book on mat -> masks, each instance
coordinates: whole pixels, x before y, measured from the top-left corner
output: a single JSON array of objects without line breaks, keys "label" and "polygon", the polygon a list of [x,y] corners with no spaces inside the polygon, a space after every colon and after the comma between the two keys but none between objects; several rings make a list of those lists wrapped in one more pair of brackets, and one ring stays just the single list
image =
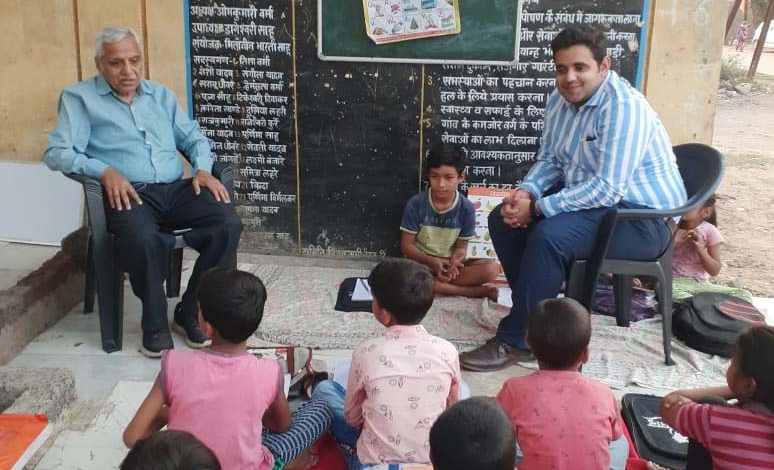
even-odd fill
[{"label": "book on mat", "polygon": [[51,426],[46,416],[41,414],[32,415],[22,414],[8,414],[2,413],[0,417],[0,470],[21,470],[51,434]]}]

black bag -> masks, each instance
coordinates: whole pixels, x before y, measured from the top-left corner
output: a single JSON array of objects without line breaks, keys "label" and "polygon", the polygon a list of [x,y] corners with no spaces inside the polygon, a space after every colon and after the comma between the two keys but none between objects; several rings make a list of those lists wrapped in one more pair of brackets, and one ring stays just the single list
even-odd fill
[{"label": "black bag", "polygon": [[637,452],[642,459],[653,462],[667,468],[680,470],[685,469],[688,449],[688,439],[678,433],[661,420],[659,409],[660,397],[640,394],[625,394],[622,399],[622,415]]},{"label": "black bag", "polygon": [[372,303],[370,300],[364,301],[353,301],[352,297],[357,281],[362,278],[355,277],[345,278],[341,284],[338,291],[337,300],[334,309],[338,311],[349,312],[372,312]]},{"label": "black bag", "polygon": [[750,303],[727,294],[717,293],[698,293],[682,302],[677,308],[673,316],[673,329],[675,336],[683,341],[690,347],[699,351],[726,357],[731,357],[734,346],[740,333],[751,326],[765,325],[765,317]]}]

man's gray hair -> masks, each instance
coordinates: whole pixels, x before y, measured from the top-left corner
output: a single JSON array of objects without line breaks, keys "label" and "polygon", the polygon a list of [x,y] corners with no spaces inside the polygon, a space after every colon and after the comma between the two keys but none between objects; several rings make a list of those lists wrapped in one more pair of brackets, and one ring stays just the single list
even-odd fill
[{"label": "man's gray hair", "polygon": [[142,50],[141,42],[138,35],[133,29],[119,26],[111,26],[103,29],[97,35],[94,46],[95,58],[99,59],[103,56],[105,44],[110,44],[118,42],[128,37],[134,38],[141,52]]}]

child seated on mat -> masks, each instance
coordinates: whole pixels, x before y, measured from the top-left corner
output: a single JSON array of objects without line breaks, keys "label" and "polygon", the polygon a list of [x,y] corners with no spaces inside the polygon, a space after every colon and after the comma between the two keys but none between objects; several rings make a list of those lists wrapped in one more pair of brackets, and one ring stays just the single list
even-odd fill
[{"label": "child seated on mat", "polygon": [[568,298],[542,300],[529,314],[526,339],[538,362],[539,370],[529,375],[508,379],[497,395],[497,399],[510,417],[515,429],[517,444],[524,457],[518,465],[519,470],[546,469],[624,469],[628,455],[628,443],[622,433],[622,422],[614,395],[608,387],[579,372],[579,367],[588,360],[591,331],[590,314],[579,302]]},{"label": "child seated on mat", "polygon": [[713,194],[700,208],[682,215],[674,236],[674,251],[672,268],[673,274],[673,300],[677,302],[700,292],[720,292],[735,296],[752,303],[752,296],[749,291],[709,283],[710,278],[718,275],[722,267],[721,256],[721,249],[724,242],[723,236],[717,227],[716,198]]},{"label": "child seated on mat", "polygon": [[496,401],[488,397],[473,397],[461,401],[450,407],[440,415],[430,430],[430,456],[434,470],[513,470],[515,466],[515,451],[516,445],[514,430],[508,416]]},{"label": "child seated on mat", "polygon": [[378,264],[369,275],[374,318],[387,328],[380,337],[367,340],[355,348],[348,376],[346,391],[335,381],[322,381],[314,391],[313,397],[325,400],[333,408],[334,417],[331,430],[335,438],[341,443],[350,469],[359,469],[369,465],[389,463],[429,463],[429,431],[438,416],[450,405],[457,402],[461,377],[457,349],[444,339],[430,335],[420,323],[433,303],[433,277],[427,267],[410,260],[388,258]]},{"label": "child seated on mat", "polygon": [[455,295],[496,300],[498,291],[494,285],[485,285],[497,277],[497,266],[494,260],[465,258],[468,242],[475,234],[476,223],[475,210],[471,202],[457,190],[463,180],[466,159],[460,147],[454,144],[436,144],[429,152],[427,159],[429,189],[410,198],[405,207],[401,222],[401,250],[404,256],[429,267],[435,278],[434,292],[438,294]]},{"label": "child seated on mat", "polygon": [[332,416],[330,408],[320,400],[311,400],[291,415],[284,391],[284,372],[276,360],[255,357],[246,351],[246,341],[260,325],[266,298],[266,290],[260,279],[250,273],[228,268],[213,268],[202,276],[197,294],[200,326],[212,340],[211,348],[196,351],[168,350],[162,355],[160,372],[151,390],[124,432],[124,441],[130,449],[141,439],[153,434],[165,425],[171,430],[189,431],[214,452],[224,469],[269,469],[289,463],[318,440],[330,426]]},{"label": "child seated on mat", "polygon": [[[739,336],[732,359],[726,374],[727,386],[688,390],[678,390],[667,395],[661,402],[661,415],[665,422],[681,434],[689,438],[688,469],[774,469],[774,326],[755,326]],[[725,400],[736,399],[737,404],[731,407]]]},{"label": "child seated on mat", "polygon": [[161,431],[139,440],[129,452],[121,464],[118,470],[221,470],[221,466],[215,454],[193,435],[184,431]]}]

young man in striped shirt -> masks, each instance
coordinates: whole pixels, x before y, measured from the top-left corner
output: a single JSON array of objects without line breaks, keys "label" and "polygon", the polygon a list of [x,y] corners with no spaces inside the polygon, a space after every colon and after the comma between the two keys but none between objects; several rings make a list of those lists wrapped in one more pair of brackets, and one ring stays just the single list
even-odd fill
[{"label": "young man in striped shirt", "polygon": [[[464,369],[482,371],[499,370],[515,363],[533,359],[524,338],[527,322],[527,312],[543,299],[556,297],[574,260],[590,257],[600,224],[609,207],[672,209],[685,203],[686,194],[667,133],[656,113],[638,91],[611,69],[603,32],[591,27],[571,27],[560,32],[551,43],[555,65],[556,89],[548,99],[541,147],[535,164],[519,186],[489,217],[489,232],[513,293],[513,309],[500,323],[496,337],[477,349],[459,356]],[[659,220],[619,221],[609,249],[610,257],[623,256],[629,259],[655,259],[668,244],[670,235],[666,224]],[[551,193],[559,185],[563,189]]]}]

